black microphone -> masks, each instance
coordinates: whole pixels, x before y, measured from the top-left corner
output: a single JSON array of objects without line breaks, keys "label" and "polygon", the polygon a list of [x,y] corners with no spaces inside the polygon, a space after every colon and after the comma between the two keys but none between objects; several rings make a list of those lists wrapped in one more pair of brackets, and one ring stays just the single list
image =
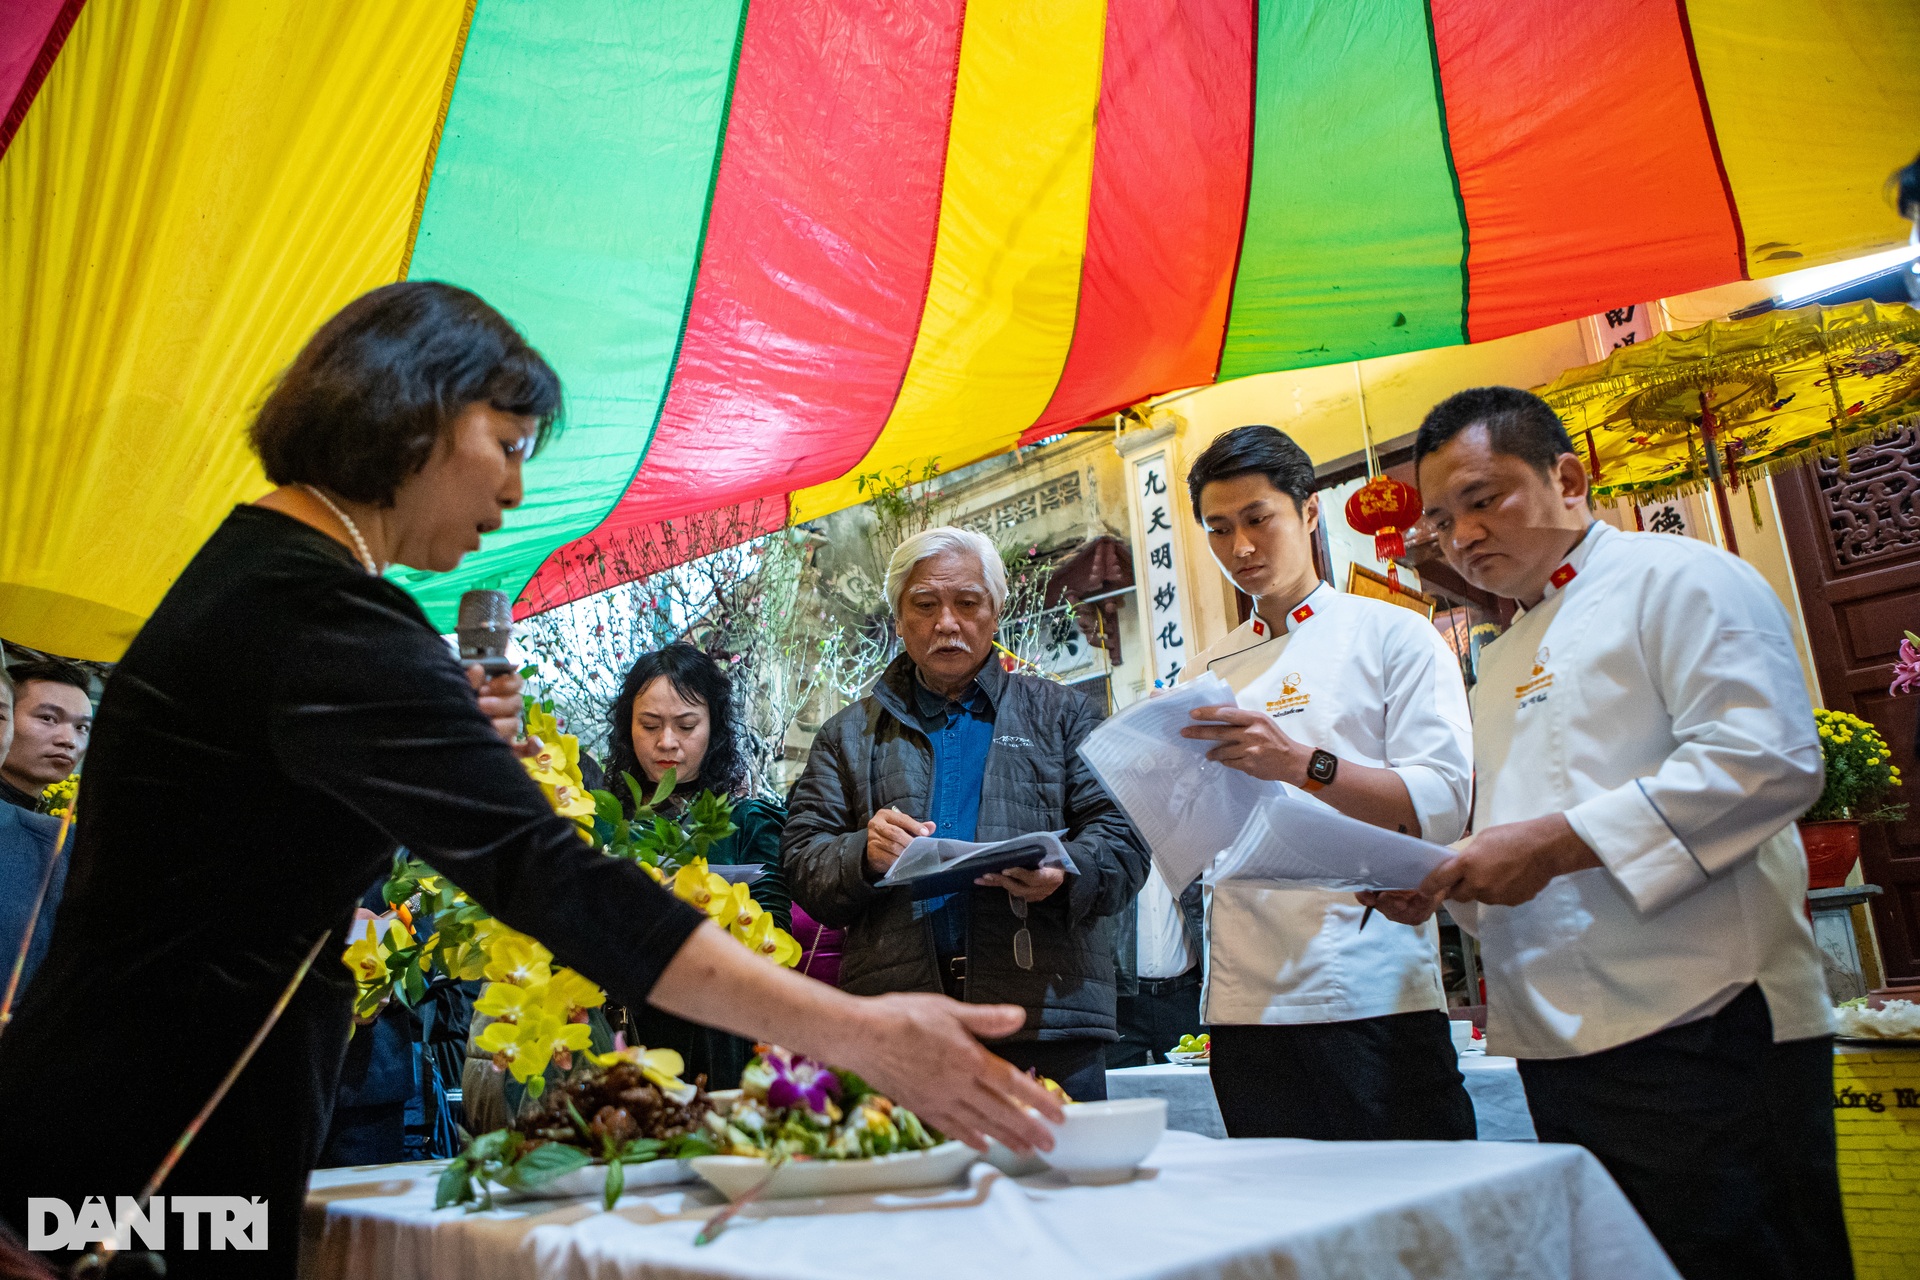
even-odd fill
[{"label": "black microphone", "polygon": [[497,590],[469,590],[460,597],[456,631],[460,659],[463,665],[479,664],[490,678],[515,671],[515,664],[506,656],[512,630],[512,601],[506,592]]}]

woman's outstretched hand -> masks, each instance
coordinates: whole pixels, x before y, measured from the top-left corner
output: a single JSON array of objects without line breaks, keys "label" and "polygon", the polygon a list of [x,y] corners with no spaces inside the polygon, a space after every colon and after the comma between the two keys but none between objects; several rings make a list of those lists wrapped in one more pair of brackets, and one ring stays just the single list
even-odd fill
[{"label": "woman's outstretched hand", "polygon": [[829,1060],[852,1070],[949,1137],[983,1150],[990,1136],[1019,1152],[1053,1147],[1052,1132],[1040,1117],[1057,1122],[1063,1118],[1059,1105],[1035,1080],[991,1052],[978,1038],[1001,1038],[1018,1031],[1025,1022],[1025,1010],[1011,1005],[968,1005],[939,995],[902,993],[861,1000],[860,1020],[866,1027],[848,1039]]},{"label": "woman's outstretched hand", "polygon": [[1064,1119],[1059,1105],[1038,1083],[979,1043],[1015,1034],[1025,1024],[1025,1010],[1014,1005],[970,1005],[935,994],[901,993],[859,998],[766,962],[716,927],[695,927],[647,997],[656,1008],[736,1034],[780,1045],[828,1065],[852,1071],[947,1136],[984,1150],[987,1138],[996,1138],[1015,1151],[1051,1150],[1054,1138],[1046,1122]]}]

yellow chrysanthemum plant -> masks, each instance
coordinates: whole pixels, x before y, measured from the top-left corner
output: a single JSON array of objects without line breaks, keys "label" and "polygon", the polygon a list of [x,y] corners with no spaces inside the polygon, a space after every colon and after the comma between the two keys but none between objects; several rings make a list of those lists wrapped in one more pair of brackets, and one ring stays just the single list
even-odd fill
[{"label": "yellow chrysanthemum plant", "polygon": [[1849,713],[1822,709],[1814,711],[1824,763],[1825,785],[1818,801],[1804,816],[1805,822],[1845,820],[1895,823],[1905,817],[1907,805],[1887,803],[1889,794],[1903,784],[1899,769],[1893,765],[1889,745],[1870,722]]},{"label": "yellow chrysanthemum plant", "polygon": [[[369,1018],[391,997],[413,1006],[424,998],[433,972],[455,981],[487,980],[474,1009],[495,1019],[475,1042],[537,1098],[544,1090],[548,1066],[570,1071],[574,1056],[590,1046],[589,1011],[605,1004],[605,993],[573,970],[552,967],[552,955],[540,942],[508,927],[425,864],[401,855],[382,893],[395,908],[395,921],[382,937],[355,937],[342,959],[357,980],[356,1016]],[[629,859],[757,953],[784,967],[797,965],[802,949],[746,892],[709,869],[705,856],[712,845],[732,833],[731,801],[711,792],[696,797],[679,820],[657,810],[675,790],[670,770],[649,796],[629,774],[621,776],[634,805],[629,819],[613,793],[587,789],[580,774],[578,737],[562,731],[550,702],[527,699],[526,732],[539,748],[522,763],[558,814],[574,822],[584,840],[610,856]],[[413,920],[431,921],[423,942]]]},{"label": "yellow chrysanthemum plant", "polygon": [[38,803],[39,811],[57,818],[65,815],[71,807],[79,784],[78,774],[69,776],[46,786],[39,795]]}]

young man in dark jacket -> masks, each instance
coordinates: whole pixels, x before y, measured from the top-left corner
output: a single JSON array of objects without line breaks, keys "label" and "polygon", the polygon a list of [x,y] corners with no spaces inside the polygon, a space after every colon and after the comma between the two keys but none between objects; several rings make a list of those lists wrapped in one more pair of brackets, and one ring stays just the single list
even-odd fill
[{"label": "young man in dark jacket", "polygon": [[[1149,859],[1136,834],[1076,753],[1098,717],[1081,695],[1042,678],[1005,672],[991,645],[1006,592],[1004,568],[990,542],[979,534],[943,526],[909,538],[892,556],[885,587],[906,652],[886,669],[870,694],[830,719],[815,739],[805,772],[793,792],[781,849],[793,899],[820,922],[847,930],[840,985],[854,994],[940,990],[965,1001],[1017,1003],[1029,1011],[1023,1031],[994,1048],[1011,1062],[1054,1078],[1078,1101],[1105,1098],[1104,1047],[1116,1038],[1113,939],[1109,921],[1139,892]],[[1075,871],[1014,869],[981,878],[967,891],[916,903],[905,890],[876,885],[911,840],[922,835],[983,842],[1060,829]]]}]

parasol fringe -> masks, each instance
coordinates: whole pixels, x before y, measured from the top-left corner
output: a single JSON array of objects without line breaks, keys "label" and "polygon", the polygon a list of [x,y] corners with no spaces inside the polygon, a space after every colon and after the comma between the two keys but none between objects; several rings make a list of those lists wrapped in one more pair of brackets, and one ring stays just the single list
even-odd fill
[{"label": "parasol fringe", "polygon": [[[1920,411],[1910,410],[1895,418],[1812,439],[1801,446],[1738,468],[1744,482],[1756,477],[1768,477],[1807,464],[1818,456],[1841,457],[1866,444],[1883,440],[1903,429],[1920,425]],[[1673,481],[1652,481],[1593,487],[1596,497],[1628,497],[1639,502],[1662,501],[1708,491],[1710,486],[1706,477],[1692,469]]]}]

